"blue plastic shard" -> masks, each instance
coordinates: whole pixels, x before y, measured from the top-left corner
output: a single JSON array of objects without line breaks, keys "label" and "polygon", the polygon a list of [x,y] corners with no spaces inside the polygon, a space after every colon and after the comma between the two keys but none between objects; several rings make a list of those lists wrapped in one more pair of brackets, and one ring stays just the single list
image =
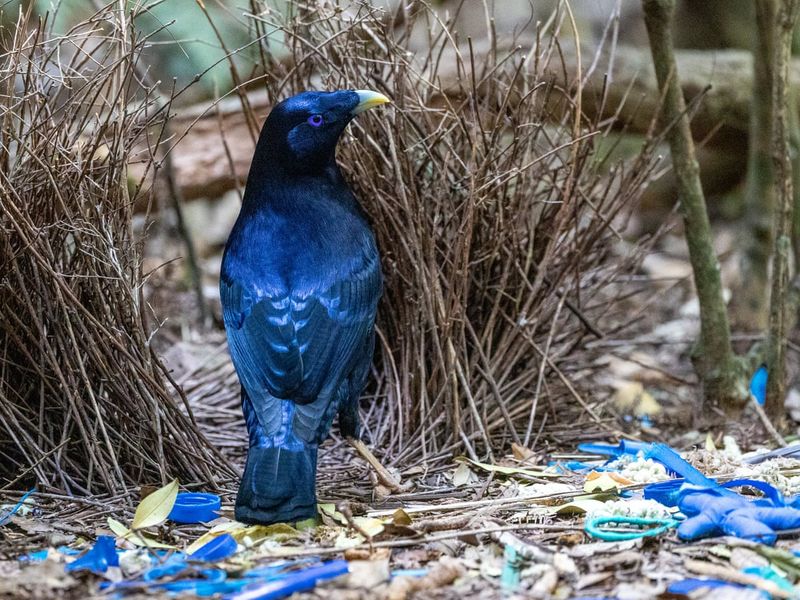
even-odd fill
[{"label": "blue plastic shard", "polygon": [[115,538],[111,536],[99,536],[94,545],[90,550],[65,566],[66,572],[71,572],[83,570],[88,570],[96,574],[100,574],[105,573],[109,566],[118,566],[119,564]]},{"label": "blue plastic shard", "polygon": [[236,553],[238,546],[236,540],[229,534],[225,534],[216,537],[201,547],[189,556],[190,559],[212,562],[215,562],[229,557]]},{"label": "blue plastic shard", "polygon": [[348,565],[346,560],[334,560],[297,571],[290,571],[280,578],[264,583],[258,582],[246,587],[240,592],[226,596],[224,600],[276,600],[289,596],[294,593],[311,590],[321,581],[335,578],[348,573]]},{"label": "blue plastic shard", "polygon": [[765,402],[768,377],[768,370],[766,365],[762,364],[755,372],[752,377],[750,383],[750,392],[756,399],[759,405],[763,406]]},{"label": "blue plastic shard", "polygon": [[677,476],[683,478],[689,483],[711,487],[717,485],[715,481],[707,477],[701,472],[686,461],[680,455],[667,445],[659,443],[649,444],[649,448],[644,451],[644,456],[661,464]]},{"label": "blue plastic shard", "polygon": [[21,562],[41,562],[47,559],[49,553],[49,549],[45,549],[37,551],[31,552],[25,555],[20,556],[18,559]]},{"label": "blue plastic shard", "polygon": [[577,446],[579,450],[586,453],[617,457],[626,454],[635,455],[641,451],[645,451],[650,445],[649,443],[631,440],[621,440],[618,445],[603,444],[597,443],[582,443]]},{"label": "blue plastic shard", "polygon": [[745,586],[729,582],[724,580],[696,578],[688,578],[670,584],[667,589],[668,593],[678,595],[688,596],[697,590],[708,589],[708,590],[727,587],[744,590]]},{"label": "blue plastic shard", "polygon": [[749,464],[757,464],[775,458],[797,458],[800,453],[800,443],[796,443],[768,452],[757,454],[743,458],[742,462]]}]

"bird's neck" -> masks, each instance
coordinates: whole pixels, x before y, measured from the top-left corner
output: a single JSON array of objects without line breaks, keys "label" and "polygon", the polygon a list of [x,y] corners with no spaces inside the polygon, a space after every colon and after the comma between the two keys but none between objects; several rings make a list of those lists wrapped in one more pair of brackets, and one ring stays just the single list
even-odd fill
[{"label": "bird's neck", "polygon": [[242,210],[249,213],[265,210],[289,211],[306,210],[320,202],[332,202],[349,204],[353,201],[336,161],[332,159],[323,166],[313,165],[298,165],[294,168],[288,169],[284,165],[273,162],[257,170],[254,164],[248,177]]}]

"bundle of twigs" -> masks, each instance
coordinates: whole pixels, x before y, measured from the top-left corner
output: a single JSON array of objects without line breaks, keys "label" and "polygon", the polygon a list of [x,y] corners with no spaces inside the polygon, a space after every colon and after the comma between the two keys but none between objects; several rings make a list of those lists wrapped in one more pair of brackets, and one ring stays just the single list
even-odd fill
[{"label": "bundle of twigs", "polygon": [[[288,15],[278,16],[263,3],[253,2],[250,18],[261,41],[259,57],[265,62],[267,95],[273,102],[305,89],[374,88],[393,98],[393,108],[357,122],[353,136],[340,146],[339,161],[370,216],[379,239],[387,288],[380,314],[375,396],[385,399],[371,406],[374,440],[398,461],[462,447],[473,456],[491,452],[505,441],[532,444],[546,412],[555,413],[558,404],[581,404],[584,423],[599,418],[569,376],[586,337],[602,336],[602,317],[610,309],[612,283],[632,265],[606,261],[610,245],[617,236],[614,226],[637,201],[654,161],[647,145],[636,159],[618,165],[596,150],[601,139],[614,140],[608,125],[587,118],[580,86],[586,70],[573,77],[559,63],[558,40],[561,30],[575,25],[562,3],[535,39],[497,41],[489,24],[488,45],[480,50],[458,40],[458,34],[424,2],[402,2],[394,15],[359,2],[319,2],[295,5]],[[275,38],[279,38],[290,57],[274,58]],[[602,54],[584,58],[594,70]]]},{"label": "bundle of twigs", "polygon": [[137,62],[146,39],[138,36],[123,2],[103,9],[65,35],[54,35],[43,21],[31,27],[25,14],[11,31],[3,31],[3,52],[0,56],[0,436],[0,487],[31,485],[74,493],[119,492],[132,486],[178,476],[183,482],[212,481],[229,474],[225,462],[176,403],[174,385],[150,345],[150,316],[142,294],[141,249],[132,232],[132,204],[138,199],[143,181],[128,181],[126,165],[132,160],[145,161],[148,178],[154,175],[156,148],[162,135],[165,108],[137,75]]}]

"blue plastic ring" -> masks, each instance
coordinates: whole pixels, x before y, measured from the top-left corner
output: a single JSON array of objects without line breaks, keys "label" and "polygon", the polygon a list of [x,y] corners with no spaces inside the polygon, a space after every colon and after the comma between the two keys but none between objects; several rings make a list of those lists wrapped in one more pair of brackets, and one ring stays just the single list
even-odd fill
[{"label": "blue plastic ring", "polygon": [[175,522],[182,523],[198,523],[212,521],[220,516],[215,512],[219,510],[221,506],[221,502],[220,497],[214,494],[206,493],[196,493],[182,492],[177,494],[176,500],[172,510],[169,515],[169,519]]}]

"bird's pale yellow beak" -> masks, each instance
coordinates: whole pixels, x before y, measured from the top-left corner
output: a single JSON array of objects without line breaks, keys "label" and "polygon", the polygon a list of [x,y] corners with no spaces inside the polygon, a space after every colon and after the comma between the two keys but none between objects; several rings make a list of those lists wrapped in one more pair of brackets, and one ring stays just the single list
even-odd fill
[{"label": "bird's pale yellow beak", "polygon": [[374,107],[391,102],[389,98],[377,92],[368,90],[356,90],[355,92],[359,98],[359,102],[351,112],[352,115],[356,115]]}]

